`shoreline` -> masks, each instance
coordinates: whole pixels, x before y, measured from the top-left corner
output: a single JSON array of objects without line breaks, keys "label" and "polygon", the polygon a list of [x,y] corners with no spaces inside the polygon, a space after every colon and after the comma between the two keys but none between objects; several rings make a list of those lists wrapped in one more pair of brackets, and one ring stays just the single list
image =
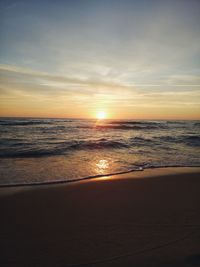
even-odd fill
[{"label": "shoreline", "polygon": [[157,267],[186,267],[200,264],[199,246],[200,234],[200,216],[199,212],[200,194],[200,168],[164,168],[160,169],[154,169],[114,176],[91,179],[71,183],[37,186],[0,188],[0,211],[3,215],[0,222],[0,248],[1,252],[0,265],[8,267],[14,266],[19,267],[33,266],[42,267],[67,267],[71,266],[108,267],[127,267],[131,266],[144,267],[152,266]]},{"label": "shoreline", "polygon": [[174,170],[179,171],[183,174],[182,170],[186,170],[188,172],[195,171],[199,169],[200,171],[200,166],[166,166],[160,167],[152,167],[144,168],[140,167],[137,169],[132,169],[127,171],[123,171],[114,173],[102,174],[84,177],[71,180],[64,180],[66,179],[61,180],[49,181],[40,182],[24,183],[8,184],[4,184],[0,185],[0,191],[2,187],[3,188],[7,188],[24,187],[41,186],[65,184],[77,183],[78,182],[91,180],[100,178],[100,179],[105,177],[110,178],[118,178],[116,177],[121,178],[121,176],[123,176],[127,174],[137,174],[140,172],[145,172],[145,174],[150,171],[151,174],[151,170],[156,170],[156,172],[160,172],[161,170],[165,170],[165,173],[169,175],[174,172]]}]

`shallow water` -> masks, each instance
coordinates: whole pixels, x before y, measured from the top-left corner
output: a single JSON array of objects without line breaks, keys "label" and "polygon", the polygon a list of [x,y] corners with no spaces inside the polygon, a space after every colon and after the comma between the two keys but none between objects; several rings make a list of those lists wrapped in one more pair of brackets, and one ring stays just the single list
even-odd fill
[{"label": "shallow water", "polygon": [[0,185],[8,184],[39,183],[66,180],[74,180],[90,176],[103,175],[113,173],[123,172],[140,168],[142,169],[154,167],[173,166],[200,166],[200,121],[154,121],[112,120],[99,121],[91,120],[59,119],[6,119],[0,118]]}]

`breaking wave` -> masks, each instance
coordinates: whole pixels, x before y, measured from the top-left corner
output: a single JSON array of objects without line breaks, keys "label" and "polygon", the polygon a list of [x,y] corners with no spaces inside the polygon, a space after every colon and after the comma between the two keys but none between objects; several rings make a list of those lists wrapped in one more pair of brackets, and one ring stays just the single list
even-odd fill
[{"label": "breaking wave", "polygon": [[37,145],[29,143],[30,144],[25,144],[21,143],[11,144],[11,145],[8,150],[4,149],[0,149],[0,156],[1,158],[6,157],[38,157],[58,155],[66,154],[68,152],[74,150],[89,150],[110,149],[115,149],[126,148],[129,146],[128,145],[121,141],[113,141],[102,138],[102,139],[90,141],[74,141],[70,142],[66,141],[62,142],[48,143],[41,145],[41,147],[37,147]]},{"label": "breaking wave", "polygon": [[42,157],[47,156],[62,155],[72,151],[87,150],[100,150],[107,149],[111,150],[118,149],[126,149],[127,153],[130,149],[140,147],[152,147],[153,150],[158,145],[163,147],[168,148],[170,144],[180,144],[189,146],[194,147],[200,147],[200,136],[194,135],[166,136],[161,136],[153,137],[149,138],[140,136],[131,137],[126,139],[117,139],[113,140],[104,138],[88,140],[72,140],[74,141],[66,140],[58,140],[54,137],[49,138],[35,142],[28,141],[26,142],[22,139],[13,139],[5,138],[0,140],[0,158],[11,157]]}]

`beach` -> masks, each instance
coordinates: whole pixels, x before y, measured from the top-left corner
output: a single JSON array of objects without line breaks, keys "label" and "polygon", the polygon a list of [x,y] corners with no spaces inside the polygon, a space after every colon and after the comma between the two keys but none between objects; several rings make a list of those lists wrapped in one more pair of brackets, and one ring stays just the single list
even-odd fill
[{"label": "beach", "polygon": [[0,5],[1,21],[0,102],[0,267],[191,267],[200,266],[200,60],[200,45],[200,0],[181,1],[131,0],[40,1],[34,0],[25,1],[1,0]]},{"label": "beach", "polygon": [[200,259],[199,243],[200,239],[200,215],[199,211],[200,195],[200,168],[164,168],[162,169],[154,169],[113,176],[57,185],[13,187],[5,187],[0,189],[0,208],[1,212],[0,243],[1,256],[0,261],[0,266],[52,266],[56,267],[65,266],[138,266],[198,266]]}]

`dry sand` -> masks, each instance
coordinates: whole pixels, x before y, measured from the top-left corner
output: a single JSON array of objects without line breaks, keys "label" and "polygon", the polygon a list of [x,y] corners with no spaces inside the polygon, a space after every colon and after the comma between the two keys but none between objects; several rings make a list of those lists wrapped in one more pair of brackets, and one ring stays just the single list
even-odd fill
[{"label": "dry sand", "polygon": [[117,267],[164,266],[200,266],[200,168],[168,168],[162,169],[148,170],[141,172],[96,179],[68,184],[43,186],[4,188],[0,188],[0,210],[1,214],[0,231],[0,266],[41,267],[51,266],[55,267],[80,266]]}]

